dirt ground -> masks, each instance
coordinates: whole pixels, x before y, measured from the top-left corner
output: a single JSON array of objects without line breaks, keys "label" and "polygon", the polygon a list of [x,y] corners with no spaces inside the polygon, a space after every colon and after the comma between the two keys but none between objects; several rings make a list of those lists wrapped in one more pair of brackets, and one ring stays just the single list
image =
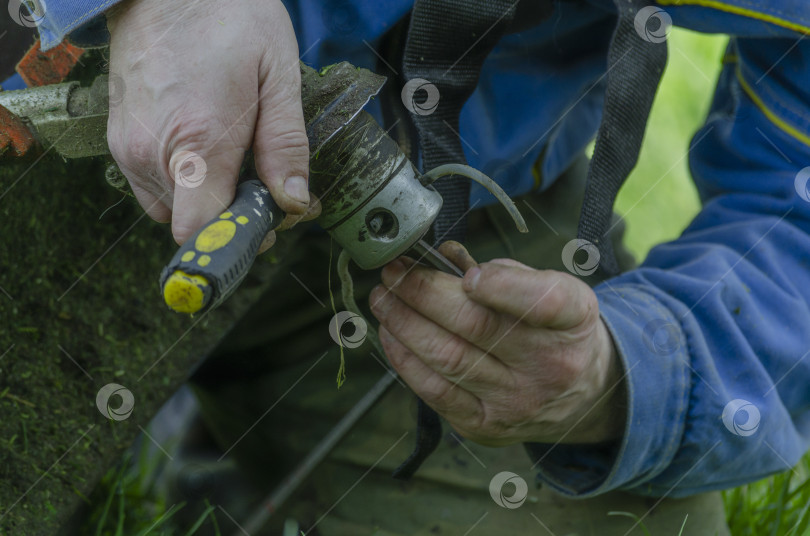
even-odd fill
[{"label": "dirt ground", "polygon": [[[65,162],[49,153],[37,161],[0,162],[0,436],[0,535],[51,535],[72,526],[96,483],[188,374],[189,369],[207,353],[257,297],[274,268],[268,260],[260,261],[233,299],[214,312],[194,318],[175,314],[162,304],[158,282],[159,273],[176,249],[167,226],[154,224],[133,201],[105,183],[103,162],[91,160]],[[132,392],[135,400],[133,414],[121,421],[110,420],[96,408],[98,389],[109,383],[118,383]],[[109,405],[114,408],[121,403],[114,396]]]}]

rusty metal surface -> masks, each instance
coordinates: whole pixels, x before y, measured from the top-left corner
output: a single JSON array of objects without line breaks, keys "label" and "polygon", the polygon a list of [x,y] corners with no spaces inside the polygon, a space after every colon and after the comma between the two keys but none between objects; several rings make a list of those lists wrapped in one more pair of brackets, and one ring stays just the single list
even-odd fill
[{"label": "rusty metal surface", "polygon": [[7,154],[14,157],[22,157],[31,151],[36,145],[36,140],[34,136],[22,120],[0,104],[0,158]]},{"label": "rusty metal surface", "polygon": [[31,87],[55,84],[63,81],[76,65],[84,52],[84,49],[72,45],[66,41],[47,51],[41,51],[38,39],[18,64],[16,69],[27,86]]}]

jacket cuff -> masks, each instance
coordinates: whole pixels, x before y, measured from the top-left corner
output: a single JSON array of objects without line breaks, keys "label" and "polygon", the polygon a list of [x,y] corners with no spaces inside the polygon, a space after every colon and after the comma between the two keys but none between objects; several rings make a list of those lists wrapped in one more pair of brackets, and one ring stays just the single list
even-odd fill
[{"label": "jacket cuff", "polygon": [[603,285],[595,289],[599,301],[601,316],[612,337],[623,368],[627,397],[627,416],[623,439],[612,443],[593,445],[527,444],[526,448],[539,471],[537,478],[564,495],[581,498],[591,497],[616,489],[632,489],[635,493],[646,494],[643,484],[662,472],[671,462],[679,447],[684,431],[690,391],[689,356],[685,333],[674,314],[651,294],[637,285]]}]

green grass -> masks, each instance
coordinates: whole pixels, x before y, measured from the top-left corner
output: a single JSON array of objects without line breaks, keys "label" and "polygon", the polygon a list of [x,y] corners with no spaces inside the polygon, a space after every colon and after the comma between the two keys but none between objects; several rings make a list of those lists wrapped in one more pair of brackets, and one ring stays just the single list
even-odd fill
[{"label": "green grass", "polygon": [[[100,536],[194,536],[204,524],[210,527],[216,536],[222,536],[214,512],[216,506],[205,502],[206,508],[189,527],[180,527],[175,522],[174,516],[185,507],[185,503],[168,504],[165,497],[154,488],[154,479],[152,473],[158,469],[161,460],[147,458],[148,449],[143,446],[137,460],[133,461],[129,454],[122,459],[118,467],[113,468],[108,471],[91,497],[91,510],[84,523],[81,534]],[[164,454],[156,452],[156,457]]]},{"label": "green grass", "polygon": [[726,491],[724,497],[729,525],[734,536],[810,536],[810,458],[806,456],[795,469],[756,483]]},{"label": "green grass", "polygon": [[[669,63],[654,106],[638,165],[620,192],[615,209],[626,218],[627,226],[626,242],[639,261],[645,257],[650,248],[659,243],[677,238],[699,210],[699,201],[689,174],[686,154],[691,137],[704,121],[710,103],[727,39],[723,36],[708,36],[675,29],[669,39]],[[764,480],[724,492],[724,499],[729,523],[733,536],[810,536],[810,454],[795,469]]]}]

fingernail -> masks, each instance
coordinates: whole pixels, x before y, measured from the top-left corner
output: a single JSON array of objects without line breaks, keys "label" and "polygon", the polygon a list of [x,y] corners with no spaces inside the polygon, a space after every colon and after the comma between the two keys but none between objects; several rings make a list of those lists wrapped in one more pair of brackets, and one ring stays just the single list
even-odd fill
[{"label": "fingernail", "polygon": [[287,178],[284,184],[284,192],[296,201],[303,204],[308,204],[310,199],[306,180],[301,176],[294,176]]},{"label": "fingernail", "polygon": [[469,269],[466,273],[464,279],[464,286],[470,291],[475,290],[477,286],[481,271],[479,267],[476,266]]}]

